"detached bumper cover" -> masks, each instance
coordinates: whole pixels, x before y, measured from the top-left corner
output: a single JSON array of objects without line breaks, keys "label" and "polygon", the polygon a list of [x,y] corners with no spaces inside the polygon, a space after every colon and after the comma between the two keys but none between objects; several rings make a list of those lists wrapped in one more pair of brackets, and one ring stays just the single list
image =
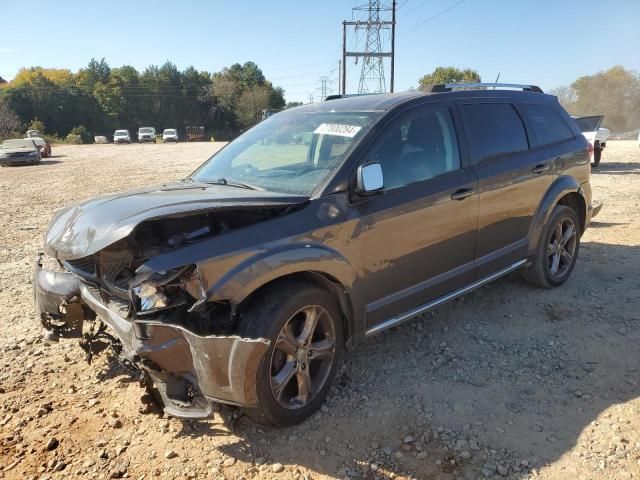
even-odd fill
[{"label": "detached bumper cover", "polygon": [[[237,336],[198,335],[180,325],[137,319],[131,321],[112,311],[103,303],[98,289],[79,280],[69,273],[42,270],[41,259],[36,264],[34,280],[34,292],[41,319],[45,316],[59,311],[59,307],[70,297],[78,296],[82,305],[96,314],[115,334],[122,344],[122,355],[129,362],[143,371],[153,382],[162,399],[165,412],[176,417],[193,418],[205,418],[213,413],[212,401],[243,406],[256,406],[256,373],[259,363],[270,345],[267,339],[248,339]],[[43,325],[51,333],[51,325],[43,321]]]}]

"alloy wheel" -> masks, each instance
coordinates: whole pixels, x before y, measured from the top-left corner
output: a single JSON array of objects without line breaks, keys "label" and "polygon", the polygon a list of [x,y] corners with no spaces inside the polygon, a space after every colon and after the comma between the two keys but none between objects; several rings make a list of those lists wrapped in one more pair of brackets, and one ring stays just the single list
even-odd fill
[{"label": "alloy wheel", "polygon": [[577,233],[575,225],[571,218],[560,218],[554,227],[547,250],[549,274],[555,279],[562,278],[571,267],[576,250],[577,242]]},{"label": "alloy wheel", "polygon": [[327,310],[317,305],[310,305],[300,309],[289,318],[277,337],[271,357],[270,369],[271,377],[270,382],[273,396],[280,405],[288,409],[297,409],[308,405],[322,389],[327,381],[335,358],[336,350],[336,338],[333,320]]}]

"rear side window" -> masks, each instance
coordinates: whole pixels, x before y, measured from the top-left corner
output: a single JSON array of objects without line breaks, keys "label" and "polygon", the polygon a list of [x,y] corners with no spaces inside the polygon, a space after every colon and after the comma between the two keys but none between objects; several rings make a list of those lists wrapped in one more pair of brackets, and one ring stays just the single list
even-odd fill
[{"label": "rear side window", "polygon": [[560,116],[551,108],[542,105],[526,104],[521,104],[519,107],[538,140],[540,145],[546,145],[574,138],[574,134]]},{"label": "rear side window", "polygon": [[528,143],[525,129],[519,116],[511,104],[501,104],[492,103],[488,104],[477,104],[463,105],[462,109],[469,132],[472,163],[475,164],[509,154],[528,150]]}]

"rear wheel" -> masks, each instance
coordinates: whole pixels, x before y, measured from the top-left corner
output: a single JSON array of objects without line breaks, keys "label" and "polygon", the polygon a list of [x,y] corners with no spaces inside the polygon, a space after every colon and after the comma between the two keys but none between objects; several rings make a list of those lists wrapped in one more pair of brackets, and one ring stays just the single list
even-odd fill
[{"label": "rear wheel", "polygon": [[562,285],[569,277],[575,265],[578,256],[580,243],[579,221],[576,212],[570,207],[563,205],[557,205],[554,210],[546,225],[533,262],[523,273],[524,279],[533,284],[547,288],[552,288]]},{"label": "rear wheel", "polygon": [[270,340],[270,346],[259,365],[256,378],[257,408],[246,409],[248,414],[262,423],[284,426],[297,424],[306,419],[322,405],[332,384],[342,357],[344,340],[340,311],[334,299],[327,291],[312,284],[296,281],[288,281],[274,284],[261,293],[260,298],[249,307],[241,319],[241,335],[245,337],[262,337]]}]

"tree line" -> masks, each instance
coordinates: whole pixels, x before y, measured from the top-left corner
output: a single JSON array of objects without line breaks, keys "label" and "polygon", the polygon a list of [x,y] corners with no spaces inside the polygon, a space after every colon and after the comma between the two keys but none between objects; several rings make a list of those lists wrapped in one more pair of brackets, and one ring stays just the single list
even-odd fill
[{"label": "tree line", "polygon": [[[192,67],[180,71],[170,61],[161,66],[151,66],[140,72],[130,65],[112,69],[104,59],[92,59],[87,66],[74,73],[67,69],[24,68],[9,83],[0,77],[0,139],[32,126],[58,138],[73,137],[91,141],[93,135],[111,135],[115,129],[127,129],[134,133],[141,126],[152,126],[157,129],[176,128],[183,131],[186,126],[202,126],[217,139],[230,139],[260,121],[262,109],[277,110],[300,103],[285,104],[284,90],[268,81],[259,67],[253,62],[232,65],[218,72],[199,71]],[[640,127],[640,76],[635,72],[616,66],[608,70],[579,78],[569,86],[560,87],[550,91],[571,114],[576,116],[605,114],[604,125],[616,132],[630,131]],[[419,79],[419,89],[427,89],[431,84],[482,81],[477,71],[469,68],[440,67]]]},{"label": "tree line", "polygon": [[159,130],[166,128],[176,128],[182,131],[188,126],[202,126],[216,138],[230,138],[260,121],[262,109],[281,109],[285,107],[284,90],[268,81],[259,67],[253,62],[232,65],[219,72],[198,71],[193,66],[181,71],[170,61],[161,66],[150,66],[140,73],[132,66],[111,68],[104,58],[100,60],[92,59],[87,66],[74,73],[67,69],[23,68],[9,83],[0,78],[0,136],[32,126],[43,128],[47,134],[61,138],[79,132],[89,140],[94,135],[112,136],[114,129],[127,129],[134,133],[141,126],[152,126]]},{"label": "tree line", "polygon": [[583,76],[577,79],[570,85],[557,88],[548,92],[557,96],[560,102],[568,112],[575,116],[585,116],[599,114],[604,114],[603,125],[615,132],[627,132],[640,128],[640,75],[621,66],[615,66],[607,70],[599,72],[593,75]]},{"label": "tree line", "polygon": [[[603,125],[616,132],[627,132],[640,128],[640,75],[621,66],[615,66],[607,70],[578,78],[569,86],[565,86],[552,89],[548,93],[557,96],[560,103],[572,116],[604,115]],[[433,72],[422,77],[419,81],[419,89],[426,90],[433,84],[480,82],[481,78],[477,71],[468,68],[464,69],[459,69],[455,67],[438,67]]]}]

